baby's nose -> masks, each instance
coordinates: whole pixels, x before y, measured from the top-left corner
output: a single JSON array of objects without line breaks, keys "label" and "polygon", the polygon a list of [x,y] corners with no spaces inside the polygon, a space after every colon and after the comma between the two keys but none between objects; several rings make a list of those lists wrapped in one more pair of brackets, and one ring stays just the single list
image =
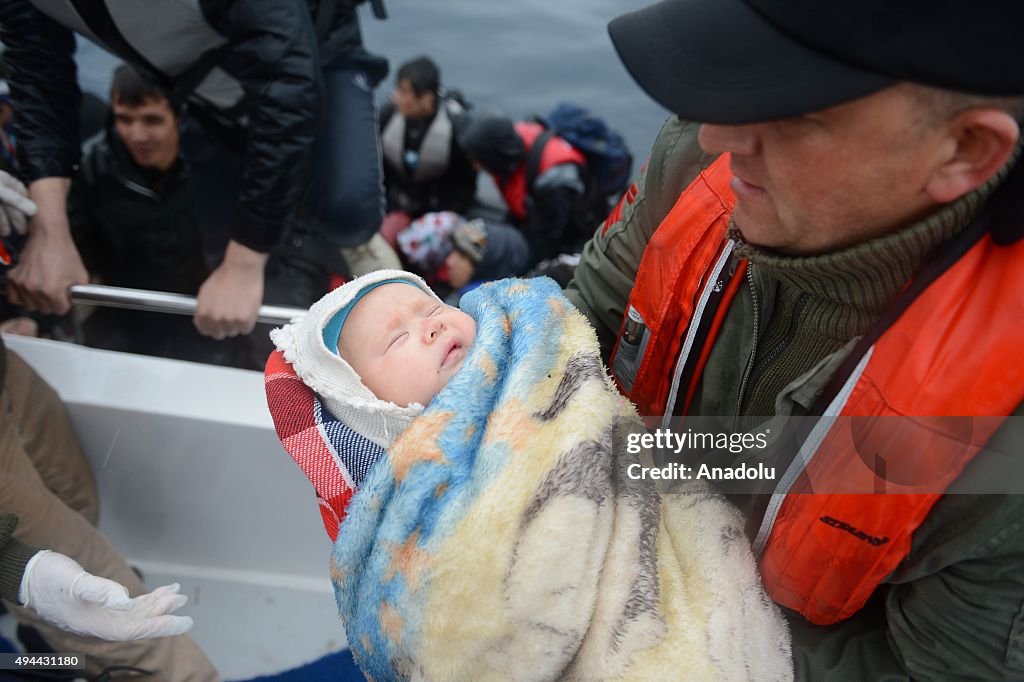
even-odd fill
[{"label": "baby's nose", "polygon": [[431,317],[424,320],[423,329],[423,340],[427,343],[432,343],[440,334],[444,329],[444,325],[442,321],[436,318]]}]

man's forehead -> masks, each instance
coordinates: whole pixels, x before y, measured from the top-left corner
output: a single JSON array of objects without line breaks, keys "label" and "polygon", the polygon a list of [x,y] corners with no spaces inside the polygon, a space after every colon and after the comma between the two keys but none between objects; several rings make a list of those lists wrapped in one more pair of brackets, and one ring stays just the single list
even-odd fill
[{"label": "man's forehead", "polygon": [[173,111],[167,99],[163,97],[148,97],[139,104],[134,105],[123,102],[121,99],[115,96],[111,104],[112,108],[115,113],[133,113],[158,110],[162,113],[173,114]]}]

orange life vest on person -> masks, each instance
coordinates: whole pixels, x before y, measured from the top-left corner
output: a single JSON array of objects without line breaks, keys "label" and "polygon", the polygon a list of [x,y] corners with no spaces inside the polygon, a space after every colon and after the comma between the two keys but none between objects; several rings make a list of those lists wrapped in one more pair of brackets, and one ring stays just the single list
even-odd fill
[{"label": "orange life vest on person", "polygon": [[[874,340],[847,375],[785,476],[780,478],[754,545],[766,589],[773,600],[822,625],[836,623],[856,613],[910,551],[912,535],[940,497],[1008,416],[1024,401],[1024,296],[1024,240],[1000,247],[986,232],[912,297],[895,320],[875,333]],[[730,189],[728,158],[723,156],[698,176],[684,192],[653,235],[643,256],[611,363],[619,385],[645,415],[671,415],[675,405],[685,414],[724,315],[736,292],[745,263],[734,262],[726,232],[735,199]],[[883,433],[874,445],[889,449],[881,472],[877,460],[865,461],[855,440],[872,430],[856,424],[886,425],[894,420],[868,421],[878,417],[902,417],[898,432]],[[883,491],[887,494],[849,494],[853,491]],[[863,418],[858,420],[830,420],[832,416]],[[708,303],[719,298],[717,309]]]},{"label": "orange life vest on person", "polygon": [[[526,199],[529,193],[526,178],[526,165],[525,161],[510,175],[503,178],[495,176],[495,182],[511,213],[520,223],[526,219]],[[554,136],[548,142],[543,150],[537,172],[538,177],[553,166],[565,163],[586,165],[586,159],[581,153],[560,137]],[[525,148],[525,158],[529,158],[534,143],[545,129],[541,124],[520,121],[514,124],[515,131],[523,141]]]}]

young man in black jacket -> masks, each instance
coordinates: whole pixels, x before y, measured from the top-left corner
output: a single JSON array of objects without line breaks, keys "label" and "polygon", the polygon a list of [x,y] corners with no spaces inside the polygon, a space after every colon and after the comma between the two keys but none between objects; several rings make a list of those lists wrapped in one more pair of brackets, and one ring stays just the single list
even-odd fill
[{"label": "young man in black jacket", "polygon": [[[181,118],[178,111],[157,84],[144,78],[131,66],[123,63],[114,73],[110,94],[112,121],[106,132],[88,142],[80,168],[73,180],[68,200],[68,212],[75,243],[89,272],[104,284],[194,295],[211,272],[204,260],[203,240],[196,217],[192,193],[180,147]],[[99,307],[84,323],[85,343],[102,348],[220,364],[242,365],[243,359],[238,343],[218,342],[198,334],[189,318],[170,315]]]}]

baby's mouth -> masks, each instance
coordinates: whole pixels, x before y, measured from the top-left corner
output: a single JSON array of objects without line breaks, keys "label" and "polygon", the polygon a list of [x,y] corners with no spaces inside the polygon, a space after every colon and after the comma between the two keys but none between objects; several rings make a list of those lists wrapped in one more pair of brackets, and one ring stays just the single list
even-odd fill
[{"label": "baby's mouth", "polygon": [[446,369],[456,362],[462,348],[462,344],[457,340],[454,339],[448,343],[447,348],[442,360],[441,369]]}]

